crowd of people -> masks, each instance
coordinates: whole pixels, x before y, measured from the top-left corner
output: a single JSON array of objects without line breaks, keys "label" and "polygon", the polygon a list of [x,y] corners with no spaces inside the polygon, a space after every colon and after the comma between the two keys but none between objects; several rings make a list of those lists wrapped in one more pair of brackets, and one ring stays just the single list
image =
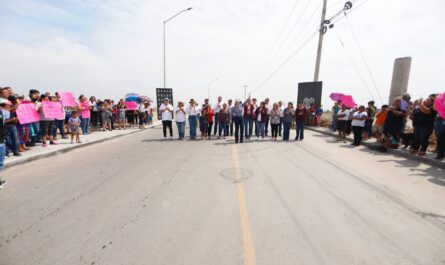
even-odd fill
[{"label": "crowd of people", "polygon": [[[71,139],[71,144],[77,143],[81,143],[81,139],[80,135],[87,135],[91,133],[90,128],[99,131],[111,131],[116,129],[123,130],[129,127],[138,127],[143,130],[148,125],[152,123],[153,114],[151,102],[139,102],[136,110],[128,110],[123,98],[116,103],[110,99],[100,100],[92,96],[88,99],[84,94],[79,96],[76,106],[68,107],[61,107],[64,118],[57,119],[45,117],[42,104],[46,101],[61,102],[61,95],[57,92],[53,94],[47,92],[42,94],[37,90],[30,90],[28,96],[20,95],[16,94],[11,87],[0,88],[0,171],[3,167],[5,159],[11,155],[18,156],[36,146],[46,147],[49,145],[58,145],[57,141],[59,137],[63,139]],[[40,117],[39,121],[29,123],[25,124],[21,124],[16,112],[21,104],[32,104]],[[7,182],[0,180],[0,188]]]},{"label": "crowd of people", "polygon": [[[410,152],[415,155],[421,156],[425,155],[431,142],[431,137],[434,133],[436,139],[434,143],[437,148],[433,151],[437,153],[436,159],[441,160],[445,158],[445,123],[444,118],[440,116],[434,108],[434,101],[438,95],[433,94],[425,99],[419,99],[412,102],[410,95],[406,93],[401,97],[396,98],[391,105],[384,105],[378,110],[375,105],[375,101],[368,102],[368,107],[360,106],[356,108],[349,108],[340,101],[335,103],[332,109],[332,131],[338,131],[340,141],[346,142],[346,136],[353,133],[354,139],[353,145],[359,146],[363,139],[368,140],[373,134],[376,138],[381,143],[383,148],[399,148],[400,145],[405,148],[409,148]],[[412,127],[407,125],[409,121],[412,121]]]},{"label": "crowd of people", "polygon": [[[58,136],[65,139],[71,136],[71,143],[81,143],[80,134],[88,135],[91,128],[102,131],[123,130],[129,127],[138,127],[142,129],[153,122],[153,109],[150,102],[139,102],[136,109],[129,109],[123,98],[116,103],[111,99],[101,100],[94,97],[79,96],[75,107],[61,107],[65,118],[57,119],[47,119],[41,105],[46,101],[60,102],[61,98],[59,94],[41,93],[37,90],[30,90],[28,97],[15,94],[11,87],[0,88],[0,171],[3,166],[5,158],[10,155],[19,156],[38,144],[43,147],[57,144]],[[282,101],[271,103],[269,97],[260,102],[255,98],[249,98],[243,102],[239,100],[223,102],[222,97],[218,97],[217,102],[212,105],[207,98],[202,105],[192,99],[186,104],[180,101],[174,108],[167,97],[159,107],[162,123],[164,139],[173,139],[173,121],[176,122],[179,140],[185,139],[187,121],[189,126],[189,136],[191,140],[198,140],[198,131],[200,140],[208,140],[214,137],[218,139],[233,135],[237,144],[256,138],[261,141],[270,136],[270,140],[276,142],[280,136],[282,141],[289,141],[291,128],[295,125],[296,134],[295,141],[304,140],[304,126],[320,126],[323,109],[318,105],[301,102],[295,106],[291,101],[284,105]],[[395,99],[392,105],[384,105],[378,110],[373,100],[366,106],[348,107],[340,101],[336,102],[332,109],[332,131],[338,131],[339,141],[346,141],[346,137],[352,133],[354,140],[352,145],[359,146],[363,140],[367,140],[373,136],[386,148],[398,148],[401,142],[413,154],[424,156],[430,144],[430,136],[434,133],[436,137],[436,159],[443,159],[445,155],[445,121],[434,108],[435,93],[424,100],[411,101],[409,94],[405,94],[401,97]],[[33,104],[40,117],[40,121],[21,124],[17,116],[16,111],[20,104]],[[408,131],[407,120],[412,120],[412,131]],[[6,183],[0,180],[0,188]]]},{"label": "crowd of people", "polygon": [[[260,140],[263,140],[270,135],[272,141],[277,141],[279,136],[284,141],[289,141],[291,127],[294,122],[296,123],[296,135],[295,140],[303,141],[304,137],[304,127],[311,111],[301,102],[296,108],[291,101],[285,107],[282,101],[271,103],[269,97],[259,103],[256,98],[249,98],[245,101],[230,99],[224,103],[222,97],[218,97],[217,102],[213,105],[209,103],[209,99],[205,99],[203,104],[199,105],[194,99],[190,100],[186,107],[183,101],[178,102],[176,108],[171,105],[167,97],[159,109],[162,121],[164,138],[167,139],[168,134],[171,140],[173,136],[172,124],[174,119],[177,126],[180,141],[185,139],[185,126],[187,120],[189,125],[189,135],[191,140],[196,140],[198,136],[197,132],[199,127],[201,140],[209,140],[213,137],[224,138],[230,135],[235,137],[235,143],[242,143],[246,140],[250,140],[254,137]],[[314,109],[314,119],[309,120],[309,124],[320,124],[322,110],[319,115],[315,114],[316,109]]]}]

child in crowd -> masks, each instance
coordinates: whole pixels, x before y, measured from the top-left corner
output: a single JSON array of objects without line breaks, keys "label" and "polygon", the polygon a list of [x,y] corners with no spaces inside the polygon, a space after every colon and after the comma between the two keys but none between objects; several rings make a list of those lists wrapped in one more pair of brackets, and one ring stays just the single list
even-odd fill
[{"label": "child in crowd", "polygon": [[387,117],[388,111],[388,105],[383,105],[381,111],[376,114],[376,118],[375,123],[373,128],[373,132],[377,135],[376,136],[378,142],[382,136],[383,132],[384,125]]},{"label": "child in crowd", "polygon": [[74,136],[76,139],[76,143],[81,143],[80,138],[80,134],[79,130],[80,122],[81,122],[79,117],[78,116],[78,112],[76,111],[72,111],[71,116],[68,121],[69,127],[70,125],[71,135],[71,144],[75,143],[74,142]]},{"label": "child in crowd", "polygon": [[203,140],[207,139],[209,123],[208,118],[208,109],[210,108],[209,105],[205,105],[202,110],[201,115],[199,119],[200,123],[201,139],[202,140]]}]

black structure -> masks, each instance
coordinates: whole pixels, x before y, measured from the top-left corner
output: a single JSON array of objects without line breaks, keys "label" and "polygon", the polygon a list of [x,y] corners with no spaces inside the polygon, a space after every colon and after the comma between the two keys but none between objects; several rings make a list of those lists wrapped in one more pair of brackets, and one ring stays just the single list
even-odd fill
[{"label": "black structure", "polygon": [[163,104],[165,98],[168,98],[170,102],[170,104],[174,105],[173,100],[173,90],[170,88],[156,88],[157,106],[158,120],[161,120],[161,114],[159,111],[161,104]]},{"label": "black structure", "polygon": [[322,86],[323,82],[307,82],[303,83],[299,83],[298,86],[298,103],[303,102],[305,98],[312,98],[314,99],[314,103],[318,105],[321,105],[322,95]]}]

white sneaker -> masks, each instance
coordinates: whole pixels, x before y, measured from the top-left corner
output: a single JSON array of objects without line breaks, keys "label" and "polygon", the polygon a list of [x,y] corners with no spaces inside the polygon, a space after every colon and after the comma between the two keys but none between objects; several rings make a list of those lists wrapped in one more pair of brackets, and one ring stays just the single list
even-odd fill
[{"label": "white sneaker", "polygon": [[7,183],[7,181],[0,180],[0,189],[2,189]]}]

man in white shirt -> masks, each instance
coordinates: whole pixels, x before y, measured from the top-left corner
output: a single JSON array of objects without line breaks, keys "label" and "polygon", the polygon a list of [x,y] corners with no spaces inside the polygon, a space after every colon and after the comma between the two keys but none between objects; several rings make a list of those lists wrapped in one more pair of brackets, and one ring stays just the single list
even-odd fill
[{"label": "man in white shirt", "polygon": [[170,135],[170,139],[172,139],[173,135],[172,123],[173,115],[173,106],[169,103],[169,99],[165,97],[164,102],[160,107],[159,110],[161,114],[162,123],[163,127],[163,131],[164,139],[166,139],[167,135],[167,128],[169,128]]},{"label": "man in white shirt", "polygon": [[220,95],[216,104],[215,103],[213,108],[214,112],[214,134],[215,136],[218,130],[218,114],[222,107],[222,98]]}]

